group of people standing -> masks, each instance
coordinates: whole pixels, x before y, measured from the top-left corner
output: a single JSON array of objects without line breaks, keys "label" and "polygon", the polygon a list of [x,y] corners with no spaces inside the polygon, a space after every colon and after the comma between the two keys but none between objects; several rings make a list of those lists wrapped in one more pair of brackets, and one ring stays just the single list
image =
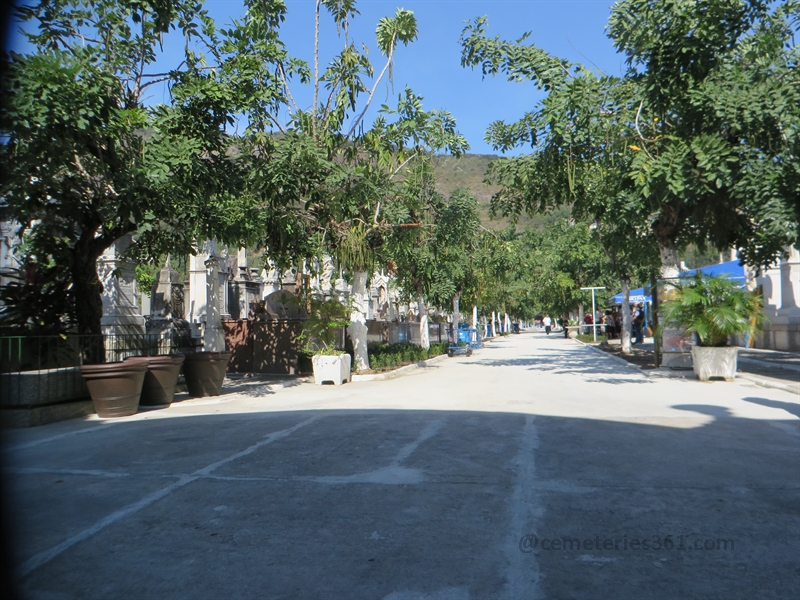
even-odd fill
[{"label": "group of people standing", "polygon": [[[601,317],[601,322],[605,328],[606,337],[609,339],[616,339],[621,337],[623,316],[621,311],[615,308],[605,312]],[[631,333],[633,338],[632,344],[642,344],[645,332],[645,315],[643,303],[639,303],[631,306]]]},{"label": "group of people standing", "polygon": [[[613,308],[602,313],[598,311],[597,319],[602,328],[598,327],[598,333],[604,331],[607,339],[620,339],[623,326],[623,317],[621,309]],[[645,313],[643,303],[631,305],[631,332],[633,339],[631,344],[639,344],[643,343],[645,332]],[[555,324],[551,317],[547,315],[536,319],[536,325],[544,328],[547,335],[551,333]],[[584,316],[585,333],[590,333],[596,320],[590,313]],[[557,324],[563,327],[566,322],[560,318]],[[564,326],[565,335],[567,330]]]}]

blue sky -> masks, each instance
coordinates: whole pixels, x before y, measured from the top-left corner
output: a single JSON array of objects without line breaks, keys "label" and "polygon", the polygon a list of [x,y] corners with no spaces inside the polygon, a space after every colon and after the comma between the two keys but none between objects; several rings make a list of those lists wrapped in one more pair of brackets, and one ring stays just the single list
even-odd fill
[{"label": "blue sky", "polygon": [[[400,47],[396,53],[393,90],[388,81],[383,81],[372,105],[376,108],[382,103],[391,104],[407,85],[423,97],[425,109],[442,109],[450,111],[457,120],[459,130],[467,137],[473,153],[495,153],[482,139],[487,126],[496,119],[516,120],[542,97],[532,84],[511,83],[502,78],[482,79],[481,72],[461,68],[459,38],[466,21],[486,14],[489,19],[489,34],[513,40],[530,30],[529,41],[553,54],[592,67],[591,63],[610,74],[621,74],[624,68],[623,58],[616,54],[604,31],[610,12],[611,0],[411,0],[359,0],[356,5],[361,14],[354,19],[350,31],[352,39],[368,44],[376,71],[383,64],[375,43],[375,28],[380,17],[393,15],[398,7],[414,11],[418,23],[419,39],[408,47]],[[291,54],[312,62],[314,0],[287,0],[288,12],[280,33]],[[205,4],[220,28],[244,12],[241,0],[206,0]],[[332,21],[326,13],[321,26],[322,63],[341,47]],[[306,107],[311,104],[311,94],[302,92],[298,83],[292,90],[299,104]],[[166,66],[179,47],[177,39],[174,53],[167,45],[167,55],[160,66]],[[154,90],[152,101],[161,101],[165,93]]]}]

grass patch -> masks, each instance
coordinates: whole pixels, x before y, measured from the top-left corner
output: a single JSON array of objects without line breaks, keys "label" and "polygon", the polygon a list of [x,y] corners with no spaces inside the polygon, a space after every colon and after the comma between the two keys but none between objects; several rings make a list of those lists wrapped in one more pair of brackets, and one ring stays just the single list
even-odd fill
[{"label": "grass patch", "polygon": [[[594,339],[593,334],[579,334],[577,337],[578,340],[584,343],[595,343]],[[596,342],[601,343],[606,341],[606,336],[598,335]]]}]

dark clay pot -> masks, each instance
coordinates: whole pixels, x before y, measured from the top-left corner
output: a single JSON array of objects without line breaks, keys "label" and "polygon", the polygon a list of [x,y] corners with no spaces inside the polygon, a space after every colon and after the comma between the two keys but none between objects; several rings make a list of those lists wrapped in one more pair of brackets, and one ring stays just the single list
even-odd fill
[{"label": "dark clay pot", "polygon": [[190,396],[196,397],[215,396],[220,394],[231,354],[230,352],[200,352],[187,354],[183,367],[187,387]]},{"label": "dark clay pot", "polygon": [[144,380],[140,402],[140,406],[162,406],[171,404],[175,393],[178,377],[185,358],[184,354],[175,354],[173,355],[162,355],[146,357],[148,368]]},{"label": "dark clay pot", "polygon": [[137,361],[124,361],[92,365],[81,365],[81,372],[85,380],[96,411],[99,417],[106,418],[121,417],[131,415],[137,412],[144,379],[148,364]]}]

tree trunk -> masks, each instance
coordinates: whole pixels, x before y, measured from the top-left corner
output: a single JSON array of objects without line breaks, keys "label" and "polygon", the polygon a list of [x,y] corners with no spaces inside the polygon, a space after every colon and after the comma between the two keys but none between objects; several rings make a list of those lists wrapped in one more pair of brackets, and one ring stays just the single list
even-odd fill
[{"label": "tree trunk", "polygon": [[91,251],[79,246],[73,250],[72,279],[78,334],[85,337],[81,338],[80,343],[83,363],[88,364],[105,363],[105,348],[101,324],[103,313],[102,293],[104,288],[97,272],[97,256]]},{"label": "tree trunk", "polygon": [[661,266],[661,277],[665,279],[677,277],[679,270],[679,265],[676,241],[684,220],[680,215],[677,207],[667,203],[662,208],[660,214],[652,226],[653,233],[659,247]]},{"label": "tree trunk", "polygon": [[657,334],[658,322],[659,299],[658,292],[658,282],[654,269],[651,273],[651,291],[652,299],[650,321],[650,325],[653,331],[654,351],[654,367],[657,368],[661,366],[661,353],[660,340]]},{"label": "tree trunk", "polygon": [[629,303],[630,295],[630,276],[621,276],[622,296],[622,320],[621,343],[623,354],[631,354],[631,311]]},{"label": "tree trunk", "polygon": [[458,343],[458,330],[460,319],[460,300],[461,292],[458,292],[453,299],[453,320],[454,338],[454,342]]},{"label": "tree trunk", "polygon": [[361,371],[369,369],[369,363],[367,343],[366,309],[367,295],[366,285],[367,270],[356,270],[353,275],[352,298],[353,303],[350,317],[351,321],[347,331],[353,344],[356,370]]},{"label": "tree trunk", "polygon": [[472,324],[473,328],[477,329],[478,325],[478,310],[477,306],[473,305],[472,312]]},{"label": "tree trunk", "polygon": [[419,317],[419,321],[420,343],[421,347],[427,350],[430,346],[428,320],[427,308],[425,304],[423,293],[421,285],[417,285],[417,298]]}]

